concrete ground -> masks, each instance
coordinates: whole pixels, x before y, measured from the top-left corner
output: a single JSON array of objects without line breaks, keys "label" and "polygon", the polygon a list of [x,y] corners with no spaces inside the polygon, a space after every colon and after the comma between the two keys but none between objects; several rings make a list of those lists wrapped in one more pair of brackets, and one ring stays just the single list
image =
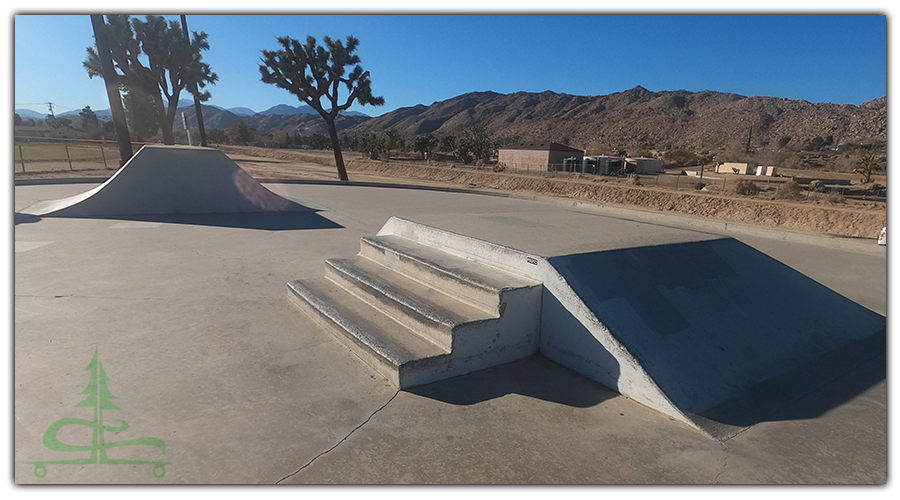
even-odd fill
[{"label": "concrete ground", "polygon": [[[417,189],[282,183],[267,187],[318,212],[278,215],[149,217],[140,219],[68,219],[15,216],[14,477],[18,484],[398,483],[507,484],[778,484],[885,483],[887,479],[886,359],[876,359],[778,411],[778,417],[757,424],[725,442],[713,440],[538,355],[510,364],[399,393],[287,301],[287,281],[323,275],[323,259],[355,255],[362,236],[375,234],[389,217],[397,216],[547,256],[733,236],[875,312],[886,316],[886,258],[880,247],[820,244],[819,239],[741,230],[642,213],[539,200]],[[106,443],[154,436],[166,442],[165,454],[149,445],[109,448],[109,458],[168,462],[163,478],[154,477],[152,464],[47,464],[45,477],[35,477],[33,462],[84,458],[89,452],[52,451],[41,441],[49,426],[63,418],[93,419],[93,408],[79,407],[92,374],[87,368],[97,348],[115,409],[104,410]],[[95,186],[88,184],[58,184],[15,187],[16,211],[36,201],[75,195]],[[67,425],[58,431],[59,442],[82,446],[90,444],[93,430],[87,425]]]}]

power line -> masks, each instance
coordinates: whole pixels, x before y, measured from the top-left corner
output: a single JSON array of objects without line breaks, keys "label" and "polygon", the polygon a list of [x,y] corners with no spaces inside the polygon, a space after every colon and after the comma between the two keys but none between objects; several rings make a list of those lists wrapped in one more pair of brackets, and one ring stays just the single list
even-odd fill
[{"label": "power line", "polygon": [[42,102],[26,103],[15,103],[14,106],[27,106],[48,105],[52,105],[52,107],[70,111],[76,110],[76,108],[73,108],[46,101]]}]

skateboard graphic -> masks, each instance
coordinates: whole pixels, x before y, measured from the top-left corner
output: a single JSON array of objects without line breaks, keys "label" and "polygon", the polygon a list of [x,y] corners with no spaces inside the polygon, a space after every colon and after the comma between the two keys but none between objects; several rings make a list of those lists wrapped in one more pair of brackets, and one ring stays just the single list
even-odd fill
[{"label": "skateboard graphic", "polygon": [[[63,418],[52,423],[44,433],[43,443],[50,450],[66,452],[91,452],[88,457],[75,459],[26,462],[26,464],[34,465],[34,476],[41,478],[47,475],[47,465],[66,464],[149,464],[154,466],[152,474],[159,479],[165,475],[165,466],[173,462],[150,460],[136,460],[108,458],[106,450],[110,448],[141,445],[152,446],[165,453],[166,443],[159,438],[149,437],[110,442],[106,441],[104,433],[107,431],[119,433],[129,428],[127,422],[120,419],[113,419],[122,425],[116,426],[104,424],[103,410],[122,410],[109,400],[117,398],[109,392],[106,384],[109,379],[102,367],[98,357],[98,348],[95,347],[94,357],[85,370],[90,370],[91,376],[87,387],[80,393],[88,396],[74,407],[94,407],[94,420],[88,420],[81,418]],[[74,445],[61,442],[58,438],[59,430],[70,425],[84,425],[92,428],[92,443],[88,445]]]}]

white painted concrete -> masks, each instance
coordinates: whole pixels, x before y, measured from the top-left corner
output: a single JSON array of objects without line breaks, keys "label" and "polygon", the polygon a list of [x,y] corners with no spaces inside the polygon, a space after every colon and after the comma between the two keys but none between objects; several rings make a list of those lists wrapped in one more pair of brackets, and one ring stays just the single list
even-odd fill
[{"label": "white painted concrete", "polygon": [[542,275],[539,269],[539,256],[526,253],[516,249],[429,226],[398,217],[391,217],[376,235],[395,234],[424,245],[440,249],[448,253],[486,264],[530,278],[540,279]]},{"label": "white painted concrete", "polygon": [[15,241],[14,245],[14,249],[15,253],[20,253],[25,252],[53,243],[52,241]]}]

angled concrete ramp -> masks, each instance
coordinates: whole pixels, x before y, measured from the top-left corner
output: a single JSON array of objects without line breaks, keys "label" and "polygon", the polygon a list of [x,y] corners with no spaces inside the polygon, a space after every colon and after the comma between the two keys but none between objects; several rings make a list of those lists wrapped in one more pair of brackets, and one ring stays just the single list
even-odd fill
[{"label": "angled concrete ramp", "polygon": [[326,277],[290,282],[290,297],[372,366],[403,389],[508,362],[537,352],[709,436],[723,440],[760,420],[814,418],[827,408],[810,409],[804,414],[781,415],[778,411],[858,366],[885,356],[886,318],[855,303],[747,245],[730,238],[621,249],[547,258],[395,217],[390,219],[375,237],[362,238],[360,255],[351,261],[326,261]]},{"label": "angled concrete ramp", "polygon": [[[547,261],[558,275],[554,287],[551,275],[544,283],[556,295],[545,297],[541,352],[557,361],[715,437],[723,438],[772,415],[779,407],[797,399],[864,362],[885,354],[886,318],[859,305],[747,245],[730,238],[711,240],[554,257]],[[581,316],[579,323],[562,332],[553,325],[562,324],[562,309]]]},{"label": "angled concrete ramp", "polygon": [[24,209],[20,213],[38,216],[67,217],[96,217],[126,215],[169,214],[202,214],[309,211],[310,209],[271,192],[254,179],[223,153],[213,148],[147,145],[141,148],[125,165],[103,184],[87,192],[67,198],[39,202]]}]

